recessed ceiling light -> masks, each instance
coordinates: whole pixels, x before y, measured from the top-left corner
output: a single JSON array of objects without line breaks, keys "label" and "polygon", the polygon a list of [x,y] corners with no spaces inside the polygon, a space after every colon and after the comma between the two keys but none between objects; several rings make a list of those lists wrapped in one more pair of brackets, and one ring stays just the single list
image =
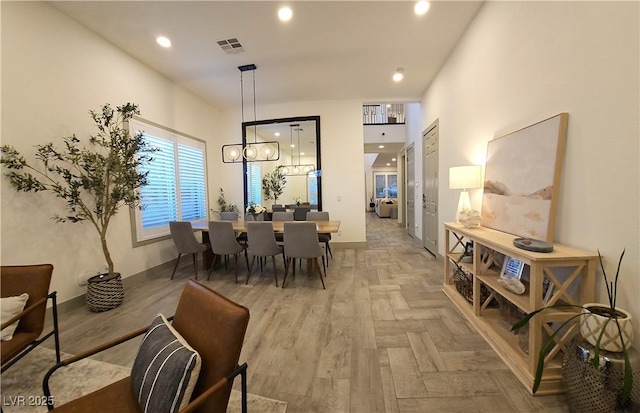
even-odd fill
[{"label": "recessed ceiling light", "polygon": [[300,155],[305,155],[305,153],[304,152],[300,152]]},{"label": "recessed ceiling light", "polygon": [[292,10],[288,7],[283,7],[278,10],[278,16],[280,20],[284,22],[289,21],[292,17]]},{"label": "recessed ceiling light", "polygon": [[386,163],[386,166],[390,166],[391,164],[390,163]]},{"label": "recessed ceiling light", "polygon": [[161,46],[165,48],[167,48],[171,47],[171,42],[169,38],[162,36],[160,36],[156,38],[157,43]]},{"label": "recessed ceiling light", "polygon": [[274,136],[275,135],[277,137],[281,136],[280,135],[280,133],[279,132],[275,132]]},{"label": "recessed ceiling light", "polygon": [[427,1],[422,0],[424,1],[417,1],[414,7],[414,11],[416,15],[424,15],[428,11],[430,7],[430,3]]},{"label": "recessed ceiling light", "polygon": [[395,82],[398,82],[402,80],[403,78],[404,69],[399,67],[393,75],[393,77],[392,77]]},{"label": "recessed ceiling light", "polygon": [[379,150],[380,149],[384,148],[384,145],[378,145]]},{"label": "recessed ceiling light", "polygon": [[394,161],[398,160],[396,158],[392,158],[392,161],[396,162]]}]

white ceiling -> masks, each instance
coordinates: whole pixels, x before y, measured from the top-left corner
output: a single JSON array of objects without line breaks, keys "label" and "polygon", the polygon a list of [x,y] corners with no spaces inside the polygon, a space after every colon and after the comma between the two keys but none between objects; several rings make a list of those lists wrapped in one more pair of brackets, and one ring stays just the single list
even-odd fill
[{"label": "white ceiling", "polygon": [[[221,109],[241,107],[240,65],[255,64],[258,70],[244,73],[245,111],[253,98],[251,75],[256,74],[256,104],[270,104],[356,98],[368,103],[418,102],[430,83],[451,52],[481,6],[482,1],[433,1],[427,15],[418,16],[413,13],[414,1],[294,1],[288,3],[293,11],[293,19],[285,24],[277,19],[277,10],[284,3],[269,1],[52,1],[54,7],[168,78]],[[227,55],[216,42],[236,37],[243,46],[244,52]],[[394,148],[382,153],[374,165],[383,165],[398,152]],[[165,49],[156,44],[155,40],[161,34],[172,40],[172,48]],[[404,80],[398,83],[391,80],[394,70],[404,68]]]},{"label": "white ceiling", "polygon": [[[293,12],[292,20],[284,24],[277,19],[277,8],[284,3],[268,1],[54,1],[50,4],[131,55],[219,108],[240,107],[240,65],[256,64],[256,98],[259,104],[332,99],[359,98],[369,102],[418,101],[482,4],[478,1],[436,1],[425,16],[414,15],[412,1],[289,1]],[[217,45],[217,41],[236,37],[242,44],[246,52],[228,55]],[[169,49],[162,49],[154,40],[159,34],[169,37],[174,45]],[[405,78],[401,83],[392,82],[391,76],[398,67],[403,67]],[[245,100],[254,96],[245,83]]]}]

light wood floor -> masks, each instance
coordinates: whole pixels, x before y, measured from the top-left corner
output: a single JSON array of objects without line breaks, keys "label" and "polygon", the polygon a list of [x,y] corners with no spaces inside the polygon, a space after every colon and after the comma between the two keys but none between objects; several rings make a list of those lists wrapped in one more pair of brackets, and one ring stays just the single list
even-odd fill
[{"label": "light wood floor", "polygon": [[[270,262],[263,275],[255,272],[245,287],[246,265],[241,263],[240,284],[234,284],[232,268],[227,273],[220,267],[205,284],[251,309],[251,318],[241,358],[249,364],[248,388],[251,393],[288,402],[288,413],[335,412],[371,413],[382,412],[568,412],[565,396],[534,397],[529,395],[481,337],[461,316],[441,291],[442,265],[398,226],[396,220],[378,218],[374,213],[367,213],[367,247],[355,249],[334,248],[325,282],[327,289],[323,290],[317,277],[309,278],[304,269],[282,289],[275,287]],[[63,352],[74,353],[148,323],[159,312],[172,315],[184,283],[192,276],[191,260],[184,258],[174,280],[170,281],[170,270],[153,275],[135,287],[126,289],[125,301],[119,308],[103,313],[92,313],[83,308],[61,315],[61,344]],[[136,342],[102,355],[101,360],[126,366],[131,366],[137,347]],[[284,270],[280,257],[277,262],[281,281]]]}]

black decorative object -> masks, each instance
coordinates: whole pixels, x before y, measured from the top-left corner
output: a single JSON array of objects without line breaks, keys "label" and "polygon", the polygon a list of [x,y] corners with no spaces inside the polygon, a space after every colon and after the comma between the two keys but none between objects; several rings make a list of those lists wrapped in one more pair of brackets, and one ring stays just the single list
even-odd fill
[{"label": "black decorative object", "polygon": [[513,244],[515,247],[530,251],[546,253],[553,251],[553,245],[545,241],[536,239],[528,238],[517,238],[513,240]]}]

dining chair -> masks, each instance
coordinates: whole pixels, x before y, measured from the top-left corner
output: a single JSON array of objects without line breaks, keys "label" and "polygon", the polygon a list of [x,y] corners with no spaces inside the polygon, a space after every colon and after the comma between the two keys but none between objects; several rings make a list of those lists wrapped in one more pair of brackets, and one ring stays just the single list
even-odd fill
[{"label": "dining chair", "polygon": [[[60,352],[56,292],[49,292],[53,269],[53,265],[49,264],[38,265],[4,266],[0,267],[0,288],[2,315],[2,343],[0,347],[1,372],[5,371],[50,337],[54,337],[56,361],[60,363]],[[44,334],[46,307],[50,298],[51,304],[53,327]]]},{"label": "dining chair", "polygon": [[[241,412],[247,413],[247,364],[238,365],[250,316],[247,308],[232,301],[194,280],[189,280],[183,290],[173,317],[166,318],[160,314],[149,327],[144,327],[86,351],[81,352],[59,362],[46,373],[43,383],[44,394],[42,398],[50,411],[62,413],[93,412],[143,412],[172,411],[193,412],[225,413],[227,409],[234,380],[239,374],[241,378]],[[55,396],[51,394],[50,379],[57,370],[94,355],[122,344],[142,335],[145,337],[140,344],[130,375],[88,394],[83,395],[58,406],[54,406]],[[82,366],[77,365],[76,369],[81,372]],[[88,378],[92,371],[85,371]]]},{"label": "dining chair", "polygon": [[[312,260],[312,266],[310,270],[316,269],[324,290],[325,288],[323,278],[318,261],[318,257],[324,259],[324,253],[319,241],[315,222],[292,222],[288,221],[283,223],[284,229],[284,252],[286,259],[285,273],[282,288],[285,288],[286,279],[293,259],[303,259]],[[295,275],[295,262],[293,268],[293,275]],[[326,268],[325,270],[325,278],[326,276]]]},{"label": "dining chair", "polygon": [[[225,221],[238,221],[239,217],[237,212],[229,212],[225,211],[220,213],[220,220]],[[246,245],[247,241],[247,236],[246,232],[242,232],[242,233],[236,235],[236,240],[242,244]]]},{"label": "dining chair", "polygon": [[264,213],[257,214],[255,217],[251,214],[249,213],[245,213],[245,217],[244,220],[247,221],[264,221]]},{"label": "dining chair", "polygon": [[248,247],[248,251],[253,257],[249,266],[246,284],[248,283],[256,257],[265,258],[270,256],[272,258],[273,268],[276,285],[278,287],[277,267],[276,265],[275,256],[279,254],[283,254],[283,263],[285,260],[283,247],[277,244],[275,235],[273,229],[273,224],[270,222],[247,222]]},{"label": "dining chair", "polygon": [[[273,212],[272,219],[272,221],[294,221],[294,212],[289,211],[291,212]],[[283,234],[278,232],[275,236],[276,242],[282,244],[284,240],[283,238]]]},{"label": "dining chair", "polygon": [[273,212],[272,219],[272,221],[294,221],[294,212]]},{"label": "dining chair", "polygon": [[286,207],[282,206],[284,205],[275,204],[273,205],[272,206],[272,211],[273,213],[278,212],[286,212]]},{"label": "dining chair", "polygon": [[[326,221],[330,220],[329,212],[324,211],[308,211],[306,217],[306,221]],[[324,243],[326,251],[325,252],[327,260],[327,266],[328,262],[329,254],[333,258],[329,243],[331,239],[331,234],[321,233],[323,234],[318,234],[319,242]]]},{"label": "dining chair", "polygon": [[178,251],[178,257],[171,276],[171,279],[173,279],[179,263],[182,254],[192,254],[193,259],[195,279],[198,280],[197,265],[197,253],[206,251],[209,247],[206,244],[198,242],[193,231],[192,224],[187,221],[171,221],[169,224],[171,235]]},{"label": "dining chair", "polygon": [[215,264],[218,256],[224,256],[233,255],[234,259],[235,282],[237,283],[238,269],[238,254],[244,251],[248,268],[248,258],[245,246],[242,245],[237,241],[232,222],[228,221],[210,221],[208,225],[209,227],[209,237],[212,251],[214,255],[214,259],[207,278],[209,280],[211,273],[215,267]]},{"label": "dining chair", "polygon": [[297,221],[305,221],[307,213],[310,211],[310,206],[308,207],[300,206],[294,208],[294,220]]},{"label": "dining chair", "polygon": [[226,211],[220,213],[220,220],[227,221],[237,221],[238,219],[238,213],[236,212],[230,212]]}]

